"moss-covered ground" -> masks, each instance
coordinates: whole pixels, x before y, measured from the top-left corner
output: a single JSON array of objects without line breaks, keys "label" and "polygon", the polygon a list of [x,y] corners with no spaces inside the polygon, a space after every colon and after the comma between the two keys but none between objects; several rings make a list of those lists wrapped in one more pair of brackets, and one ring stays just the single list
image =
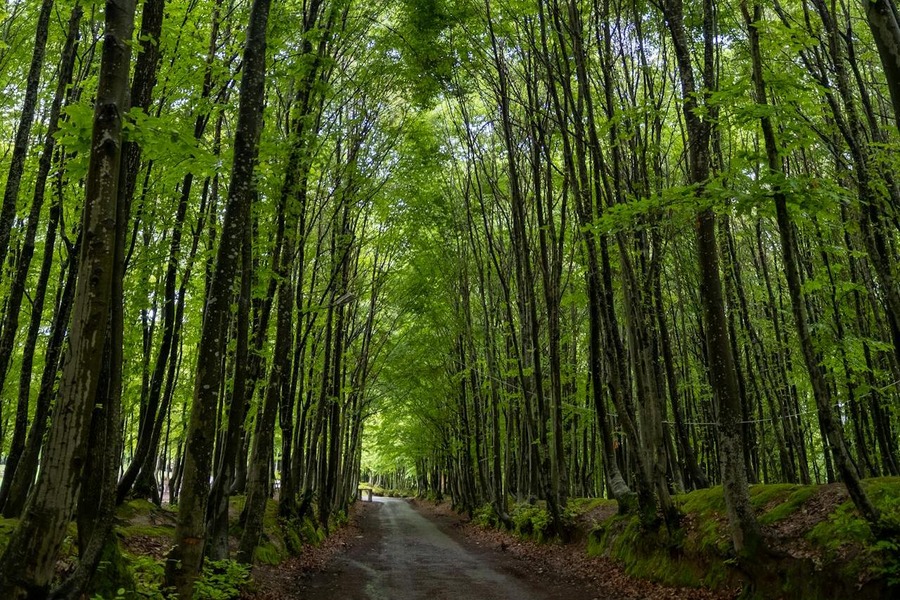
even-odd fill
[{"label": "moss-covered ground", "polygon": [[[762,598],[880,598],[892,593],[888,588],[898,583],[898,541],[889,533],[875,534],[854,508],[842,485],[812,486],[778,484],[751,486],[751,501],[763,530],[770,553],[760,557],[754,572],[764,574],[752,578],[755,588],[748,586],[746,596]],[[683,514],[681,529],[644,531],[635,517],[615,516],[596,524],[589,541],[588,552],[614,558],[624,564],[629,574],[673,585],[717,588],[748,582],[747,573],[739,569],[734,559],[721,486],[677,496],[676,502]],[[865,487],[882,514],[885,523],[900,523],[900,478],[882,478],[865,481]]]},{"label": "moss-covered ground", "polygon": [[[883,528],[876,532],[859,516],[842,485],[805,486],[789,484],[751,485],[751,502],[762,527],[769,553],[761,553],[752,566],[754,575],[748,575],[746,562],[739,565],[733,554],[722,487],[714,487],[674,497],[682,516],[679,528],[669,529],[663,525],[648,531],[634,515],[619,515],[612,500],[572,499],[563,517],[565,525],[585,530],[588,554],[610,558],[623,566],[629,575],[673,586],[721,589],[744,585],[746,598],[853,599],[900,597],[900,539],[896,536],[900,523],[900,478],[878,478],[864,481],[866,489],[882,515]],[[509,505],[515,534],[542,542],[550,539],[549,518],[542,503]],[[486,527],[500,527],[492,507],[486,506],[474,512],[473,521]]]},{"label": "moss-covered ground", "polygon": [[[174,508],[160,507],[144,500],[131,500],[118,507],[116,518],[116,544],[111,544],[105,553],[91,587],[90,598],[95,599],[162,599],[164,595],[164,560],[172,546],[177,513]],[[325,531],[312,516],[294,520],[286,520],[279,517],[277,503],[271,499],[266,506],[263,536],[254,554],[255,562],[274,565],[301,551],[305,545],[320,545],[325,538]],[[208,564],[198,585],[195,595],[196,599],[213,598],[220,600],[239,597],[241,587],[249,583],[249,569],[232,561],[213,561]],[[77,562],[76,530],[73,524],[63,546],[58,564],[58,576],[63,577]],[[235,548],[241,534],[240,515],[244,502],[242,495],[230,498],[229,513],[229,545]],[[0,552],[4,548],[16,524],[16,519],[0,519]],[[345,517],[337,515],[337,523]]]}]

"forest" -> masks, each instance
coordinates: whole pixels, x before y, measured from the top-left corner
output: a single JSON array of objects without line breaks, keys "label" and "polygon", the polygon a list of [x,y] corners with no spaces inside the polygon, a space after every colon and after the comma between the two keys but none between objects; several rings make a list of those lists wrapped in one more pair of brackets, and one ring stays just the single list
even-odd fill
[{"label": "forest", "polygon": [[[118,554],[116,510],[135,498],[171,508],[176,524],[162,567],[169,597],[191,598],[205,561],[257,561],[271,497],[283,522],[310,520],[327,532],[339,526],[365,481],[450,501],[461,512],[487,511],[499,526],[512,527],[511,503],[530,502],[546,507],[551,533],[564,538],[571,499],[611,497],[646,530],[677,530],[684,518],[678,495],[721,485],[732,558],[750,571],[768,555],[769,539],[751,504],[751,488],[767,484],[839,484],[873,537],[900,549],[900,499],[886,504],[870,483],[900,476],[900,11],[893,0],[7,0],[0,7],[0,248],[0,530],[0,598],[85,598],[98,567]],[[230,544],[229,509],[241,498],[238,540]]]}]

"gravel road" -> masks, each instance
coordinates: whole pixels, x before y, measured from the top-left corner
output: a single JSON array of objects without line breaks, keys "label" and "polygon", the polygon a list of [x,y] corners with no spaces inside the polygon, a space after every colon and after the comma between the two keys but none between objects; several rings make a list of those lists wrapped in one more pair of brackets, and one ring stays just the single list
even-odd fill
[{"label": "gravel road", "polygon": [[590,590],[572,588],[569,584],[554,581],[551,574],[530,572],[525,564],[498,549],[481,547],[463,538],[453,530],[452,524],[436,522],[417,512],[404,500],[390,498],[376,498],[370,509],[366,511],[360,524],[362,533],[346,554],[336,557],[325,571],[299,581],[298,597],[322,600],[597,600]]}]

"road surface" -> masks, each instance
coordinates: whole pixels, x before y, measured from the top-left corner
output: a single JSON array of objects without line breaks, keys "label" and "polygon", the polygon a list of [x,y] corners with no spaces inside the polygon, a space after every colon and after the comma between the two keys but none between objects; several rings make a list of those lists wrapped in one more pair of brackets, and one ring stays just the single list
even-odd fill
[{"label": "road surface", "polygon": [[325,571],[300,581],[299,597],[320,600],[590,600],[597,598],[589,590],[575,589],[568,585],[554,581],[551,574],[532,573],[521,561],[497,549],[482,548],[462,538],[449,527],[435,522],[418,513],[404,500],[389,498],[376,498],[373,506],[366,511],[361,522],[362,537],[345,555],[336,557]]}]

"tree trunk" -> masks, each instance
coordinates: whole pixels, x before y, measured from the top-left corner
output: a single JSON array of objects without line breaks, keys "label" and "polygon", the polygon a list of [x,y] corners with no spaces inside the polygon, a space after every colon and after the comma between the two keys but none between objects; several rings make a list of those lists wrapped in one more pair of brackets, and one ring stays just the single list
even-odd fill
[{"label": "tree trunk", "polygon": [[[18,318],[33,253],[37,227],[46,192],[48,179],[56,145],[54,135],[58,129],[61,110],[67,87],[72,80],[78,31],[83,11],[79,3],[72,10],[68,26],[68,32],[60,60],[60,70],[57,87],[50,110],[43,150],[40,158],[33,199],[24,241],[6,306],[6,317],[0,342],[0,390],[2,390],[18,327]],[[19,390],[14,431],[0,489],[0,508],[5,505],[13,478],[26,444],[27,424],[33,363],[53,258],[57,232],[62,208],[58,201],[51,206],[44,242],[44,254],[37,283],[33,293],[31,318],[22,352],[22,364],[20,369]]]},{"label": "tree trunk", "polygon": [[[736,552],[741,557],[752,558],[762,543],[760,530],[751,506],[743,455],[740,421],[742,412],[734,360],[728,335],[719,267],[718,246],[716,242],[716,219],[712,209],[706,208],[698,214],[696,228],[701,281],[700,296],[703,309],[710,382],[718,408],[718,428],[719,451],[724,493],[733,544]],[[684,24],[682,0],[667,0],[661,6],[673,43],[681,83],[683,110],[688,140],[688,180],[695,188],[695,195],[702,204],[704,188],[710,173],[710,123],[703,120],[699,101],[712,91],[713,31],[713,0],[704,0],[704,88],[698,89],[695,84],[693,64]]]},{"label": "tree trunk", "polygon": [[174,547],[167,560],[166,582],[175,588],[181,599],[188,600],[192,597],[194,581],[199,574],[203,559],[206,531],[205,525],[214,439],[218,390],[222,375],[221,357],[224,351],[226,323],[230,312],[231,291],[239,260],[244,228],[249,226],[245,219],[246,207],[252,200],[254,187],[253,178],[257,159],[265,92],[266,38],[270,0],[254,0],[250,13],[244,57],[237,128],[235,136],[233,169],[219,247],[204,314],[194,395],[186,437],[183,479]]},{"label": "tree trunk", "polygon": [[899,132],[900,130],[900,14],[893,0],[863,0],[867,20],[880,56],[892,101],[895,120]]},{"label": "tree trunk", "polygon": [[106,3],[106,26],[94,118],[91,158],[86,183],[86,196],[83,224],[84,239],[73,306],[73,320],[69,331],[70,349],[63,372],[55,414],[44,454],[40,473],[21,520],[13,533],[0,561],[0,595],[9,598],[21,598],[42,593],[50,583],[54,570],[56,557],[75,505],[75,497],[87,451],[87,435],[97,390],[110,311],[116,226],[116,213],[123,110],[125,105],[135,5],[133,0]]},{"label": "tree trunk", "polygon": [[50,20],[54,2],[50,0],[42,0],[41,7],[38,17],[33,51],[25,86],[25,96],[13,146],[13,151],[8,172],[0,213],[0,276],[2,276],[11,238],[11,232],[16,213],[19,190],[29,146],[29,140],[37,104],[41,73],[44,63]]}]

